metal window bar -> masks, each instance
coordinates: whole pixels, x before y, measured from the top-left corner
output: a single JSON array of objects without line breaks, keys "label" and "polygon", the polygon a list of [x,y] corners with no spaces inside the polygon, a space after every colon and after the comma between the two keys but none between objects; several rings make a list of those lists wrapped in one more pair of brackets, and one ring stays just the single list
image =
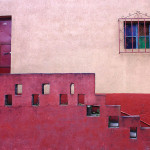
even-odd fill
[{"label": "metal window bar", "polygon": [[132,53],[133,51],[133,23],[131,18],[131,26],[132,38]]},{"label": "metal window bar", "polygon": [[[147,52],[147,47],[149,43],[149,47],[148,48],[150,48],[150,18],[119,18],[118,20],[119,30],[119,54],[122,53],[150,53],[150,51],[148,51]],[[132,39],[130,40],[132,40],[131,45],[132,43],[132,51],[127,50],[127,42],[126,38],[127,34],[127,21],[131,21],[131,28],[132,34],[131,32],[132,36],[131,34]],[[144,25],[143,29],[144,31],[144,35],[140,36],[140,25],[141,19],[144,21]],[[140,48],[142,45],[140,45],[140,37],[143,37],[143,42],[144,42],[143,44],[145,43],[145,51],[140,51],[141,48]],[[123,31],[121,27],[123,23],[124,29],[124,49],[121,44],[122,40],[121,41],[122,35],[122,33]],[[135,36],[133,34],[134,31],[133,24],[135,20],[137,24],[136,27],[136,32],[137,32]],[[134,51],[135,46],[134,45],[134,36],[136,39],[136,49],[139,49],[136,51]],[[148,20],[149,24],[149,25],[146,24],[147,20]],[[146,27],[148,26],[148,30]],[[147,45],[146,40],[148,43]],[[147,34],[148,31],[148,36]],[[144,45],[143,46],[144,49]]]},{"label": "metal window bar", "polygon": [[138,24],[136,24],[136,49],[138,49]]},{"label": "metal window bar", "polygon": [[146,35],[145,22],[145,18],[144,20],[144,29],[145,41],[145,53],[146,51]]},{"label": "metal window bar", "polygon": [[120,20],[118,20],[118,24],[119,32],[119,55],[120,53]]},{"label": "metal window bar", "polygon": [[125,20],[125,53],[126,51],[126,18]]},{"label": "metal window bar", "polygon": [[138,20],[138,53],[139,51],[139,18]]},{"label": "metal window bar", "polygon": [[150,23],[148,27],[149,27],[149,49],[150,47]]},{"label": "metal window bar", "polygon": [[150,19],[150,18],[118,18],[121,20],[130,19],[135,20],[142,19],[146,19],[144,20]]}]

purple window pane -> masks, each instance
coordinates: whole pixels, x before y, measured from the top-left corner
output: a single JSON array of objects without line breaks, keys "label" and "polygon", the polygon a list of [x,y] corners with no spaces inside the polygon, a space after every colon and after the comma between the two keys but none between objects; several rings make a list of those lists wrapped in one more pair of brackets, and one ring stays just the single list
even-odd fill
[{"label": "purple window pane", "polygon": [[[126,49],[132,49],[132,37],[126,37]],[[136,49],[136,39],[137,38],[133,37],[133,49]]]}]

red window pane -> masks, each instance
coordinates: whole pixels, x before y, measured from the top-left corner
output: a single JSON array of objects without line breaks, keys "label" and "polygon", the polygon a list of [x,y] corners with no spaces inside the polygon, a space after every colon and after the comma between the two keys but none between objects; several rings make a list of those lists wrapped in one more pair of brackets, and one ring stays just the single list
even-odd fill
[{"label": "red window pane", "polygon": [[84,94],[78,94],[78,104],[84,104]]},{"label": "red window pane", "polygon": [[68,98],[67,94],[60,94],[60,104],[65,105],[69,104],[68,103]]},{"label": "red window pane", "polygon": [[32,97],[32,105],[39,105],[39,94],[33,94]]},{"label": "red window pane", "polygon": [[5,95],[5,105],[12,105],[12,95]]}]

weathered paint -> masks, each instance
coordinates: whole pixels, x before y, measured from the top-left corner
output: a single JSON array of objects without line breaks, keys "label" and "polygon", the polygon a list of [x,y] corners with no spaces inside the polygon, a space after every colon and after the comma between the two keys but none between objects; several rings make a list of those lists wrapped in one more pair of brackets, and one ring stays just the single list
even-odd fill
[{"label": "weathered paint", "polygon": [[[54,150],[92,150],[96,149],[107,150],[131,150],[135,149],[142,150],[147,150],[150,146],[150,128],[140,128],[140,116],[121,116],[120,110],[120,106],[110,105],[105,105],[105,95],[95,95],[95,74],[14,74],[10,75],[4,74],[0,76],[0,140],[0,149],[4,150],[17,149],[26,149],[39,150],[43,149]],[[86,105],[100,105],[100,116],[94,117],[86,116]],[[108,128],[108,120],[109,116],[119,116],[119,128]],[[4,106],[4,95],[12,93],[12,106]],[[50,83],[51,87],[50,94],[42,94],[42,83]],[[68,98],[68,105],[60,105],[59,102],[60,94],[67,94]],[[39,106],[32,106],[32,94],[39,94]],[[137,139],[130,139],[130,127],[137,127]],[[22,84],[22,95],[15,95],[15,84]],[[85,105],[78,105],[78,94],[85,94],[84,99]],[[70,94],[70,83],[74,83],[75,87],[74,94]]]}]

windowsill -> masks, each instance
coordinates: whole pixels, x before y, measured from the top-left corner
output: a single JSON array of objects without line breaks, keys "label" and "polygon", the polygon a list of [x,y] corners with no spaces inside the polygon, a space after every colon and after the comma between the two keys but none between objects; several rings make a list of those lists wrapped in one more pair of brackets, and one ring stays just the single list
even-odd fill
[{"label": "windowsill", "polygon": [[78,106],[85,106],[85,104],[78,104]]},{"label": "windowsill", "polygon": [[107,127],[110,128],[119,128],[119,126],[117,127]]},{"label": "windowsill", "polygon": [[100,115],[96,114],[94,115],[86,116],[89,117],[100,117]]},{"label": "windowsill", "polygon": [[14,95],[17,96],[22,96],[22,94],[18,95]]},{"label": "windowsill", "polygon": [[110,123],[109,126],[109,128],[119,128],[119,123]]}]

